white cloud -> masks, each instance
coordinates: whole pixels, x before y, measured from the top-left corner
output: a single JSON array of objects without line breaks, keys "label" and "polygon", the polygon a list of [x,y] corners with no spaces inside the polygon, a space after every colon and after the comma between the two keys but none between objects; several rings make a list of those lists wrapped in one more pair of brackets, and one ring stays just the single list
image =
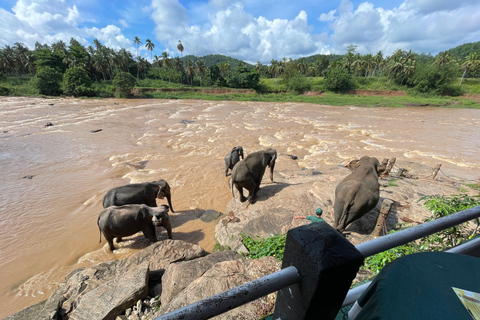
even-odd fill
[{"label": "white cloud", "polygon": [[334,16],[336,12],[336,10],[331,10],[328,14],[322,13],[318,19],[320,21],[324,21],[324,22],[328,21],[332,21],[336,18]]},{"label": "white cloud", "polygon": [[125,28],[129,27],[129,26],[128,22],[124,19],[119,19],[119,22],[121,26]]},{"label": "white cloud", "polygon": [[269,20],[261,16],[256,18],[246,12],[241,1],[228,4],[224,1],[215,1],[210,8],[208,16],[208,22],[202,25],[189,25],[188,14],[185,8],[176,0],[152,0],[152,6],[154,10],[151,17],[157,24],[155,30],[157,39],[167,44],[174,49],[180,39],[185,49],[184,54],[203,55],[213,53],[217,53],[235,57],[253,63],[257,61],[268,63],[273,59],[280,59],[284,57],[295,58],[320,52],[320,48],[325,48],[326,43],[321,42],[324,37],[312,33],[312,29],[308,24],[307,12],[301,11],[293,20],[281,19]]}]

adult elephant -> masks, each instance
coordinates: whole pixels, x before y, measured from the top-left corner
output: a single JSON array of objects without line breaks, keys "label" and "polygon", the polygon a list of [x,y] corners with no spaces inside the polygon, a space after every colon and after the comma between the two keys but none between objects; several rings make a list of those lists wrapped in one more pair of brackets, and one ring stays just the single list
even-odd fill
[{"label": "adult elephant", "polygon": [[226,155],[224,159],[225,161],[225,176],[229,175],[228,174],[228,169],[232,170],[236,163],[240,162],[240,156],[243,160],[244,158],[243,148],[241,146],[237,146],[232,149],[231,152]]},{"label": "adult elephant", "polygon": [[166,197],[171,211],[175,212],[172,206],[171,199],[171,192],[170,187],[166,181],[162,179],[158,180],[159,181],[131,184],[117,187],[110,190],[106,193],[103,199],[103,207],[106,208],[110,206],[119,206],[129,204],[145,204],[151,207],[157,207],[156,198],[161,199]]},{"label": "adult elephant", "polygon": [[[248,199],[249,203],[253,205],[256,201],[256,195],[260,187],[261,182],[267,166],[270,167],[270,178],[273,183],[273,173],[275,164],[277,157],[277,153],[275,149],[268,148],[268,149],[252,153],[236,164],[233,169],[231,174],[232,186],[232,194],[234,198],[234,185],[240,194],[240,201],[244,202]],[[247,189],[249,192],[248,198],[243,197],[243,188]]]},{"label": "adult elephant", "polygon": [[166,204],[159,207],[152,207],[142,204],[130,204],[121,206],[111,206],[103,210],[99,215],[97,222],[100,233],[100,241],[102,232],[109,245],[110,250],[115,250],[113,242],[114,238],[117,238],[117,242],[121,242],[123,237],[132,235],[141,231],[145,237],[153,242],[157,242],[156,231],[155,227],[162,226],[167,230],[168,238],[172,240],[172,229],[168,213],[169,208]]},{"label": "adult elephant", "polygon": [[379,200],[379,185],[378,181],[380,172],[385,169],[380,164],[377,158],[373,157],[364,156],[354,166],[349,167],[353,172],[343,179],[337,186],[335,192],[334,216],[335,220],[333,227],[341,233],[345,230],[347,226],[367,213],[375,207]]}]

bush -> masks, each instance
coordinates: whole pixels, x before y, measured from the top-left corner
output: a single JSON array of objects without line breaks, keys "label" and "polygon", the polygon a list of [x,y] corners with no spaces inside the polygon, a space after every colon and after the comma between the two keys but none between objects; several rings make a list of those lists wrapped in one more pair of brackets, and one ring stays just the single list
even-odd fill
[{"label": "bush", "polygon": [[66,70],[65,74],[63,76],[63,90],[65,94],[77,97],[80,96],[92,96],[93,94],[92,86],[92,82],[90,78],[86,74],[84,69],[80,67],[74,67]]},{"label": "bush", "polygon": [[407,85],[413,88],[412,90],[419,93],[430,93],[440,95],[446,95],[457,96],[461,94],[460,86],[452,84],[456,81],[457,69],[453,64],[447,65],[440,67],[434,64],[422,64],[417,67],[412,77],[408,78]]},{"label": "bush", "polygon": [[329,91],[338,92],[344,92],[355,88],[355,86],[352,75],[345,69],[337,67],[329,71],[325,74],[324,81],[325,89]]},{"label": "bush", "polygon": [[242,242],[249,251],[248,257],[252,259],[258,259],[267,256],[273,256],[282,261],[284,252],[286,239],[286,235],[276,235],[272,237],[265,239],[254,239],[244,234],[241,234],[242,238]]},{"label": "bush", "polygon": [[8,88],[4,87],[0,87],[0,96],[8,96],[10,94],[10,90]]},{"label": "bush", "polygon": [[32,80],[32,85],[37,89],[40,94],[49,95],[57,95],[61,94],[61,89],[60,84],[62,80],[62,74],[55,69],[48,66],[38,67],[35,77]]},{"label": "bush", "polygon": [[130,73],[124,72],[118,72],[120,73],[116,74],[113,80],[114,96],[117,98],[126,98],[130,96],[131,96],[131,92],[135,84],[136,80]]},{"label": "bush", "polygon": [[234,88],[252,88],[252,89],[257,87],[260,81],[260,75],[256,69],[249,70],[247,67],[239,66],[234,71],[227,79],[227,86]]}]

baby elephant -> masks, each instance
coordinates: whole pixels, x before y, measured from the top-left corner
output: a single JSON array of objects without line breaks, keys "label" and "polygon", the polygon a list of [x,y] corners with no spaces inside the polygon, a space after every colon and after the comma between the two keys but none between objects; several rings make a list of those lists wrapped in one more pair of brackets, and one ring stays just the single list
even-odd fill
[{"label": "baby elephant", "polygon": [[100,244],[102,232],[109,245],[110,250],[114,251],[113,239],[117,237],[117,242],[122,241],[122,237],[129,236],[141,231],[143,232],[144,236],[153,242],[157,241],[155,226],[162,226],[167,230],[168,238],[172,240],[172,229],[168,214],[169,208],[166,204],[159,207],[150,207],[144,204],[131,204],[120,206],[112,206],[105,209],[100,213],[97,222],[100,232]]}]

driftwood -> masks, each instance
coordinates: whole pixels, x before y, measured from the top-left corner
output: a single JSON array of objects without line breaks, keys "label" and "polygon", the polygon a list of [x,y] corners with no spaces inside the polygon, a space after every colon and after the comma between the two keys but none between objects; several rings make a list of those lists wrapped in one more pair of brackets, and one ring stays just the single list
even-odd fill
[{"label": "driftwood", "polygon": [[386,219],[388,215],[393,204],[393,201],[388,199],[384,199],[382,206],[380,210],[376,225],[372,234],[373,236],[377,237],[381,235],[382,231],[385,236],[388,232],[386,225]]},{"label": "driftwood", "polygon": [[382,173],[381,178],[385,178],[389,176],[389,174],[393,167],[396,161],[396,158],[393,157],[389,159],[386,158],[382,161],[382,165],[385,167],[385,171]]},{"label": "driftwood", "polygon": [[434,179],[435,179],[436,175],[437,175],[439,170],[440,170],[441,164],[437,164],[432,174],[429,178]]}]

